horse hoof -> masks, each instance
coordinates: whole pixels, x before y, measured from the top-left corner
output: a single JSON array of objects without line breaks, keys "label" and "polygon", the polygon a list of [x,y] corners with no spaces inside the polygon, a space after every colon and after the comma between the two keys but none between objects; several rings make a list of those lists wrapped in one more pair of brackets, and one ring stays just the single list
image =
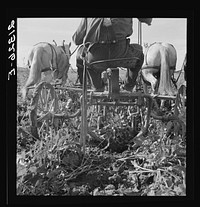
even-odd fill
[{"label": "horse hoof", "polygon": [[27,89],[23,89],[21,90],[22,96],[22,100],[25,101],[27,91],[25,90]]}]

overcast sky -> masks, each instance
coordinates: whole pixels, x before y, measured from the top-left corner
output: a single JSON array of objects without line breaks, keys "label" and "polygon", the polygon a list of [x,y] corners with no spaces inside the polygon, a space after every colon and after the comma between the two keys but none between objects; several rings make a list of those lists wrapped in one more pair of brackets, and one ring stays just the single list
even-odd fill
[{"label": "overcast sky", "polygon": [[[82,18],[17,18],[17,65],[22,67],[27,57],[28,51],[37,43],[42,42],[46,42],[53,43],[53,40],[55,40],[59,46],[64,39],[66,43],[72,42],[71,51],[73,52],[76,47],[71,38],[78,26]],[[167,42],[173,44],[177,51],[177,70],[181,69],[182,64],[186,53],[187,39],[187,18],[153,18],[151,27],[143,23],[142,26],[142,41],[150,44],[154,42]],[[137,43],[137,30],[138,20],[135,18],[133,18],[134,25],[133,26],[133,33],[130,38],[132,43]],[[76,68],[75,64],[75,60],[76,52],[71,58],[70,62],[73,68]]]}]

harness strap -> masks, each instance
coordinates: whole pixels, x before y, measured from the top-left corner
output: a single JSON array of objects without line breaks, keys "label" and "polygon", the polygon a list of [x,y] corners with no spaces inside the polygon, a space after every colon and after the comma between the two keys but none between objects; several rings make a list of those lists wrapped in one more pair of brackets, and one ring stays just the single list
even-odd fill
[{"label": "harness strap", "polygon": [[[141,68],[141,70],[146,69],[152,68],[155,69],[160,69],[161,66],[155,66],[145,65],[145,66]],[[168,69],[172,70],[175,70],[175,66],[172,66]]]},{"label": "harness strap", "polygon": [[145,66],[141,68],[141,70],[146,69],[152,68],[155,69],[160,69],[160,66],[153,66],[145,65]]},{"label": "harness strap", "polygon": [[45,72],[51,70],[55,71],[57,68],[53,67],[47,67],[43,69],[42,68],[41,72]]},{"label": "harness strap", "polygon": [[72,56],[79,47],[79,46],[78,44],[74,51],[69,55]]},{"label": "harness strap", "polygon": [[[52,57],[51,62],[52,66],[51,67],[50,66],[51,70],[56,71],[54,70],[58,70],[58,64],[57,57],[57,53],[54,47],[49,43],[47,44],[50,46],[52,54]],[[55,52],[56,64],[56,68],[53,67],[54,51]]]},{"label": "harness strap", "polygon": [[[45,43],[48,44],[51,49],[52,57],[51,62],[51,66],[49,67],[47,67],[41,70],[41,72],[45,72],[50,70],[54,71],[58,70],[58,64],[57,57],[57,53],[54,47],[49,43],[45,42],[41,42],[41,43]],[[56,67],[53,67],[54,53],[55,52],[56,63]]]},{"label": "harness strap", "polygon": [[156,43],[158,42],[155,42],[153,43],[149,46],[148,46],[146,50],[144,60],[145,58],[145,64],[148,65],[147,60],[147,54],[150,47]]}]

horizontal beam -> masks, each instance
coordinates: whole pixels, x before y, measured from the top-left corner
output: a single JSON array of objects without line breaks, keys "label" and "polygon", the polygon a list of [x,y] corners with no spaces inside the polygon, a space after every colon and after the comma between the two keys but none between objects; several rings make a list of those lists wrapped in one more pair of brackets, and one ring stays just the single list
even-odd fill
[{"label": "horizontal beam", "polygon": [[120,98],[135,98],[142,97],[152,99],[158,99],[171,100],[176,99],[176,96],[159,95],[155,95],[147,94],[139,92],[133,92],[135,93],[127,92],[123,92],[110,94],[106,91],[104,92],[91,92],[90,96],[92,96],[94,98],[107,98],[109,97],[117,99]]},{"label": "horizontal beam", "polygon": [[133,106],[138,105],[134,102],[94,102],[90,104],[94,105],[98,105],[113,106]]},{"label": "horizontal beam", "polygon": [[[94,98],[113,98],[117,99],[122,98],[134,98],[140,97],[156,99],[171,100],[177,99],[176,98],[176,96],[158,95],[145,94],[140,92],[136,92],[132,93],[133,92],[127,92],[123,91],[119,93],[115,93],[109,94],[109,92],[108,91],[100,92],[93,92],[95,91],[91,89],[87,89],[87,93],[91,93],[87,95],[92,96]],[[76,91],[82,93],[82,88],[70,87],[55,87],[55,89],[66,90]],[[29,89],[33,89],[35,88],[34,86],[30,86]]]},{"label": "horizontal beam", "polygon": [[150,98],[152,97],[148,94],[146,94],[139,92],[135,92],[133,93],[129,92],[125,92],[115,93],[109,94],[109,92],[107,91],[103,91],[105,92],[91,92],[90,95],[91,97],[96,98],[108,98],[108,97],[117,99],[120,98],[132,98],[143,97]]},{"label": "horizontal beam", "polygon": [[154,95],[156,96],[152,95],[151,95],[153,99],[158,99],[171,100],[176,99],[176,96],[172,96],[162,95]]}]

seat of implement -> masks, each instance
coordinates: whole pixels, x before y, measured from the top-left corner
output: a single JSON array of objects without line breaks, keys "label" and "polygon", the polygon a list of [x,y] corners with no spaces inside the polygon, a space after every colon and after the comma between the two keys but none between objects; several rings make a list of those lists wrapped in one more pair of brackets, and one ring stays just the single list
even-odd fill
[{"label": "seat of implement", "polygon": [[113,59],[96,61],[91,63],[87,64],[88,67],[93,70],[94,69],[99,70],[102,72],[106,70],[107,75],[106,73],[108,84],[108,91],[110,95],[118,94],[120,93],[119,78],[119,67],[130,68],[132,68],[136,67],[137,61],[140,59],[135,57],[131,57],[133,58],[125,58]]},{"label": "seat of implement", "polygon": [[104,60],[95,61],[91,63],[87,63],[87,66],[89,66],[91,70],[92,69],[99,69],[103,70],[102,69],[106,70],[108,68],[114,68],[121,67],[128,68],[132,68],[136,67],[137,61],[140,59],[136,57],[132,57],[130,58],[118,58],[114,59]]}]

